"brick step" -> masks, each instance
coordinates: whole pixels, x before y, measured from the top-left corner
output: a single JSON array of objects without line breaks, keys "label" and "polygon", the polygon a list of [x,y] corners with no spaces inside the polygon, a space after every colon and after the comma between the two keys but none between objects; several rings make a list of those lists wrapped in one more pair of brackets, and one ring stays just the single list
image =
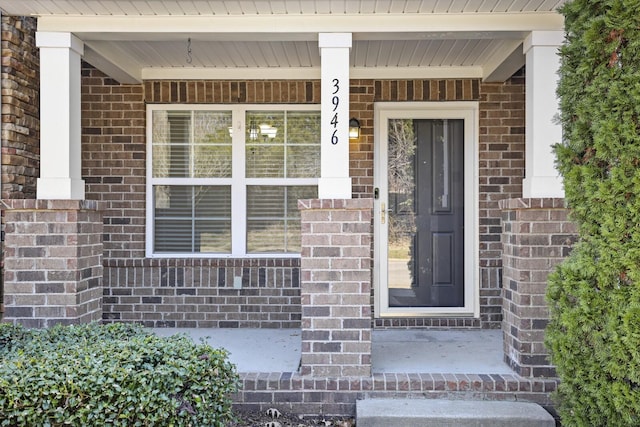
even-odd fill
[{"label": "brick step", "polygon": [[540,406],[534,403],[497,401],[442,400],[438,399],[366,399],[357,401],[356,406],[356,426],[361,427],[483,427],[555,427],[555,420],[549,413]]}]

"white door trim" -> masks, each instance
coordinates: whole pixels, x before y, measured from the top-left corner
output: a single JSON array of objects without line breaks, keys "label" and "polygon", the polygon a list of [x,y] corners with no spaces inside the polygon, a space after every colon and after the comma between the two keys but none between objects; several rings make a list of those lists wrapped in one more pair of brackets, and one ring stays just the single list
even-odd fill
[{"label": "white door trim", "polygon": [[[374,204],[374,297],[376,317],[417,317],[468,316],[479,317],[479,225],[478,221],[479,203],[479,167],[478,152],[479,130],[479,102],[456,101],[452,102],[382,102],[374,104],[374,171],[374,185],[378,190],[379,195]],[[388,119],[464,119],[464,166],[465,174],[464,181],[465,195],[464,238],[465,250],[464,274],[465,282],[464,307],[425,307],[405,308],[389,307],[387,283],[388,265],[387,252],[381,249],[388,247],[387,224],[381,224],[381,205],[389,206],[387,198],[387,160],[386,156],[388,140]]]}]

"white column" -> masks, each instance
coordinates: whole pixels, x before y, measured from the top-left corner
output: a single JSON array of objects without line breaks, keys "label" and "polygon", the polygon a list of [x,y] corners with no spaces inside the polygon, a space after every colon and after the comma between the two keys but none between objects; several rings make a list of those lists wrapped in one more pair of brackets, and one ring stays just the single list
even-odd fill
[{"label": "white column", "polygon": [[352,195],[351,182],[349,175],[349,140],[348,133],[349,111],[349,53],[352,43],[352,33],[323,33],[318,35],[321,60],[321,176],[319,182],[318,194],[320,199],[350,199]]},{"label": "white column", "polygon": [[552,150],[552,145],[561,142],[562,134],[561,124],[556,123],[555,116],[559,110],[559,105],[556,93],[560,60],[558,50],[564,39],[564,33],[560,31],[534,31],[524,41],[524,52],[526,56],[526,139],[525,143],[526,151],[525,178],[523,182],[523,197],[527,198],[552,197],[564,197],[564,191],[561,178],[555,167],[555,156]]},{"label": "white column", "polygon": [[37,199],[68,199],[80,200],[85,198],[84,180],[81,179],[81,67],[80,62],[84,47],[84,43],[71,33],[59,32],[36,32],[36,44],[40,50],[40,177],[37,182]]}]

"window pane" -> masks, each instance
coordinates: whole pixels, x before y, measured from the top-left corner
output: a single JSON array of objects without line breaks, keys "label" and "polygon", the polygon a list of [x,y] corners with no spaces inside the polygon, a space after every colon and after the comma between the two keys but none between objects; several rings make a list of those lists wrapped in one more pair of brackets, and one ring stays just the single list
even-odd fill
[{"label": "window pane", "polygon": [[300,251],[300,216],[297,206],[298,199],[317,198],[317,186],[247,186],[247,245],[249,253],[264,253],[268,252],[289,253],[295,253]]},{"label": "window pane", "polygon": [[284,177],[284,148],[282,145],[278,146],[274,145],[268,146],[267,145],[259,146],[252,145],[246,147],[246,176],[250,178],[280,178]]},{"label": "window pane", "polygon": [[227,253],[231,252],[231,186],[154,186],[155,227],[154,242],[155,251],[159,253],[181,253],[206,252]]},{"label": "window pane", "polygon": [[312,178],[319,177],[320,173],[320,158],[319,147],[311,146],[287,146],[287,178]]},{"label": "window pane", "polygon": [[313,177],[318,177],[320,173],[320,113],[316,111],[309,112],[305,111],[259,112],[254,111],[246,113],[246,177],[253,178],[277,178],[288,177],[292,178]]},{"label": "window pane", "polygon": [[193,176],[200,178],[216,178],[231,177],[232,165],[232,142],[230,130],[232,126],[232,118],[230,112],[206,111],[198,111],[194,113],[194,171]]},{"label": "window pane", "polygon": [[247,143],[259,145],[262,144],[281,144],[286,140],[285,129],[285,123],[286,111],[248,111],[246,114],[246,139]]},{"label": "window pane", "polygon": [[285,112],[247,112],[246,117],[246,177],[256,178],[257,177],[284,177],[284,122]]},{"label": "window pane", "polygon": [[319,148],[320,142],[320,111],[287,111],[287,140],[288,144],[298,144],[317,145]]},{"label": "window pane", "polygon": [[231,253],[231,220],[203,221],[197,219],[195,223],[196,243],[196,252],[207,253]]},{"label": "window pane", "polygon": [[247,236],[248,252],[253,253],[282,253],[286,252],[284,241],[285,221],[281,220],[250,220],[248,224]]},{"label": "window pane", "polygon": [[287,142],[286,165],[287,177],[295,178],[312,177],[320,177],[320,112],[314,111],[294,111],[292,112],[287,112]]},{"label": "window pane", "polygon": [[161,253],[189,253],[193,252],[192,248],[191,233],[192,223],[190,220],[172,219],[157,219],[155,223],[154,247],[156,252]]},{"label": "window pane", "polygon": [[168,177],[183,178],[193,177],[204,178],[231,177],[232,156],[230,128],[232,123],[231,112],[225,111],[220,112],[216,111],[153,111],[153,147],[152,151],[153,161],[153,177],[164,178]]},{"label": "window pane", "polygon": [[189,176],[189,161],[190,153],[189,146],[191,113],[183,111],[153,111],[153,131],[152,129],[153,146],[152,154],[153,158],[153,177],[185,177]]}]

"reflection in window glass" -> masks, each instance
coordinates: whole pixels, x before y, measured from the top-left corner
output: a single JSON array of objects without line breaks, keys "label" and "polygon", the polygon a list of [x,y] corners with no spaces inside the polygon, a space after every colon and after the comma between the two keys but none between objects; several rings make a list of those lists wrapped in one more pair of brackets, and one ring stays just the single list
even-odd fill
[{"label": "reflection in window glass", "polygon": [[300,236],[300,214],[296,204],[299,199],[317,198],[317,187],[313,186],[247,186],[247,247],[249,253],[295,253],[300,252],[301,243]]},{"label": "reflection in window glass", "polygon": [[320,113],[316,111],[301,111],[263,112],[251,111],[246,113],[246,178],[305,178],[318,177],[320,170]]},{"label": "reflection in window glass", "polygon": [[[148,208],[152,217],[148,224],[150,254],[229,254],[241,256],[248,253],[292,254],[300,252],[300,219],[297,205],[298,199],[317,198],[317,179],[320,174],[320,112],[306,107],[291,111],[276,107],[264,107],[266,111],[247,111],[238,106],[226,111],[225,106],[184,109],[180,106],[154,106],[150,108],[151,120],[149,132],[151,164],[147,184],[150,197]],[[244,132],[238,127],[242,122],[246,122]]]},{"label": "reflection in window glass", "polygon": [[172,185],[172,186],[154,186],[154,213],[155,217],[154,244],[155,251],[161,253],[182,253],[186,252],[203,253],[231,253],[231,186],[188,186]]},{"label": "reflection in window glass", "polygon": [[218,177],[216,178],[230,177],[232,165],[231,136],[229,130],[231,126],[231,112],[225,111],[154,111],[152,137],[153,177],[160,178]]}]

